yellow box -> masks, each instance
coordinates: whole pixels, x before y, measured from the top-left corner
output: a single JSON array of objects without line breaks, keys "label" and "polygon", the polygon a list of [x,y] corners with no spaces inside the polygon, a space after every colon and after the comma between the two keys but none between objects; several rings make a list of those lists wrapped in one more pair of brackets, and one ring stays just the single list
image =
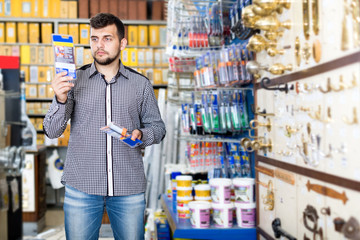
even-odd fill
[{"label": "yellow box", "polygon": [[11,49],[12,51],[11,56],[18,56],[19,58],[20,54],[20,46],[12,46]]},{"label": "yellow box", "polygon": [[129,60],[128,65],[131,66],[136,66],[134,67],[138,66],[137,50],[138,49],[132,48],[127,49],[129,50]]},{"label": "yellow box", "polygon": [[160,26],[159,29],[159,45],[162,46],[166,46],[167,44],[167,27],[165,26]]},{"label": "yellow box", "polygon": [[51,82],[54,77],[54,67],[47,67],[46,70],[46,82],[49,82],[47,83]]},{"label": "yellow box", "polygon": [[50,46],[45,46],[44,49],[45,49],[45,53],[44,56],[45,60],[44,60],[46,64],[53,64],[54,62],[53,63],[54,55],[53,48]]},{"label": "yellow box", "polygon": [[4,16],[6,17],[10,17],[12,16],[11,9],[11,0],[4,0]]},{"label": "yellow box", "polygon": [[40,130],[43,130],[43,118],[35,118],[35,120],[36,128]]},{"label": "yellow box", "polygon": [[9,43],[16,43],[16,26],[15,22],[7,22],[5,23],[6,29],[6,42]]},{"label": "yellow box", "polygon": [[38,98],[46,98],[47,94],[46,96],[46,86],[48,85],[43,84],[39,84],[38,87]]},{"label": "yellow box", "polygon": [[29,23],[29,43],[39,43],[40,40],[40,36],[39,23]]},{"label": "yellow box", "polygon": [[59,24],[58,27],[58,32],[59,34],[68,35],[69,33],[68,28],[68,24]]},{"label": "yellow box", "polygon": [[12,54],[12,47],[10,46],[1,46],[1,48],[0,55],[5,56],[11,56]]},{"label": "yellow box", "polygon": [[21,43],[28,43],[28,23],[24,22],[21,22],[17,23],[17,30],[18,42]]},{"label": "yellow box", "polygon": [[43,83],[47,82],[46,79],[47,81],[46,77],[47,71],[46,73],[47,67],[42,66],[38,66],[38,82],[43,82]]},{"label": "yellow box", "polygon": [[[37,103],[33,103],[34,113],[37,114],[41,114],[41,103],[39,102],[35,102]],[[37,90],[37,85],[35,85],[34,86]]]},{"label": "yellow box", "polygon": [[[34,114],[34,110],[33,103],[29,102],[27,102],[26,105],[26,113],[29,114]],[[25,87],[27,91],[27,86],[25,86]]]},{"label": "yellow box", "polygon": [[154,64],[157,68],[158,67],[162,66],[161,55],[161,50],[157,49],[156,49],[152,52],[154,52]]},{"label": "yellow box", "polygon": [[73,40],[74,44],[78,44],[79,42],[79,24],[69,24],[68,27],[69,31],[69,35],[73,36]]},{"label": "yellow box", "polygon": [[29,82],[29,67],[27,66],[20,66],[20,70],[24,72],[25,76],[25,82]]},{"label": "yellow box", "polygon": [[25,88],[26,98],[36,98],[37,96],[37,85],[33,84],[26,84],[26,90]]},{"label": "yellow box", "polygon": [[153,84],[153,77],[154,71],[151,67],[150,69],[146,69],[145,74],[145,76],[149,79],[152,84]]},{"label": "yellow box", "polygon": [[146,26],[138,26],[138,45],[141,46],[148,46],[148,27]]},{"label": "yellow box", "polygon": [[139,67],[144,66],[145,66],[145,49],[138,49],[138,65]]},{"label": "yellow box", "polygon": [[163,80],[162,82],[162,73],[161,69],[154,69],[153,74],[153,84],[162,84]]},{"label": "yellow box", "polygon": [[53,98],[54,96],[54,92],[51,86],[52,85],[46,85],[46,91],[47,93],[46,94],[47,98]]},{"label": "yellow box", "polygon": [[61,8],[61,1],[59,0],[51,0],[50,7],[51,5],[50,14],[51,18],[60,18],[60,13],[59,9]]},{"label": "yellow box", "polygon": [[91,54],[91,49],[84,49],[84,65],[89,64],[91,64],[93,61],[92,52]]},{"label": "yellow box", "polygon": [[18,0],[12,0],[10,1],[11,15],[13,17],[22,17],[22,1]]},{"label": "yellow box", "polygon": [[20,50],[20,60],[21,64],[30,64],[30,46],[28,45],[21,45]]},{"label": "yellow box", "polygon": [[78,8],[78,1],[68,1],[68,18],[73,18],[73,19],[77,18]]},{"label": "yellow box", "polygon": [[68,12],[69,6],[68,1],[61,0],[60,3],[60,18],[67,18],[69,17]]},{"label": "yellow box", "polygon": [[130,59],[130,52],[129,48],[125,48],[125,49],[121,51],[121,61],[123,65],[129,65]]},{"label": "yellow box", "polygon": [[38,64],[43,64],[47,63],[45,61],[45,46],[38,46],[38,50],[37,48],[38,54]]},{"label": "yellow box", "polygon": [[0,7],[1,5],[0,10],[0,17],[4,17],[5,16],[4,11],[4,0],[0,0]]},{"label": "yellow box", "polygon": [[33,83],[37,83],[38,81],[38,66],[30,66],[29,71],[29,79],[30,81],[28,82]]},{"label": "yellow box", "polygon": [[80,24],[80,44],[89,44],[90,32],[90,25],[88,24]]},{"label": "yellow box", "polygon": [[5,40],[5,25],[2,21],[0,24],[0,42],[2,42],[2,44]]},{"label": "yellow box", "polygon": [[160,30],[159,26],[151,25],[149,28],[149,42],[150,46],[159,46],[160,44],[160,35],[159,28]]},{"label": "yellow box", "polygon": [[35,18],[39,18],[41,17],[40,6],[40,1],[42,0],[32,0],[31,9],[31,17]]},{"label": "yellow box", "polygon": [[38,64],[38,47],[36,46],[30,46],[30,64]]},{"label": "yellow box", "polygon": [[75,50],[75,63],[77,66],[81,66],[84,65],[84,47],[76,47]]},{"label": "yellow box", "polygon": [[154,65],[153,54],[153,49],[146,49],[145,52],[145,65],[148,66],[152,66]]},{"label": "yellow box", "polygon": [[43,18],[49,18],[50,16],[50,11],[51,7],[50,4],[50,0],[40,0],[40,4],[41,16]]},{"label": "yellow box", "polygon": [[162,84],[168,84],[168,69],[162,69]]},{"label": "yellow box", "polygon": [[128,26],[128,45],[131,46],[138,46],[138,41],[139,43],[138,36],[138,27],[136,26]]},{"label": "yellow box", "polygon": [[41,23],[41,42],[47,44],[48,44],[52,43],[52,36],[53,30],[52,23]]},{"label": "yellow box", "polygon": [[26,17],[27,18],[32,17],[32,0],[22,0],[21,5],[21,15],[22,17]]},{"label": "yellow box", "polygon": [[162,66],[164,67],[168,67],[169,64],[168,59],[166,56],[165,50],[163,49],[160,50],[161,54],[161,58]]}]

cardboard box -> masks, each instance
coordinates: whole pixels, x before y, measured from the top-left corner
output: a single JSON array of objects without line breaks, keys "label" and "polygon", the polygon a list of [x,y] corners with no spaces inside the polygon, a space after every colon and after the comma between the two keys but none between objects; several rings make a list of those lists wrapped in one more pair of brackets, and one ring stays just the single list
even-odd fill
[{"label": "cardboard box", "polygon": [[44,59],[45,63],[50,64],[54,64],[54,55],[53,48],[50,46],[45,46],[45,52],[44,56],[45,60]]},{"label": "cardboard box", "polygon": [[70,2],[63,0],[61,0],[60,3],[60,18],[69,18],[69,5],[68,3]]},{"label": "cardboard box", "polygon": [[38,87],[38,98],[45,98],[47,97],[46,92],[46,86],[48,85],[43,84],[39,84]]},{"label": "cardboard box", "polygon": [[0,41],[1,43],[5,42],[5,25],[2,21],[0,24]]},{"label": "cardboard box", "polygon": [[135,19],[140,20],[147,20],[147,1],[145,0],[138,0],[137,3],[137,9],[138,13],[137,14],[137,18]]},{"label": "cardboard box", "polygon": [[60,18],[61,11],[58,10],[61,9],[61,0],[50,0],[50,17],[53,18]]},{"label": "cardboard box", "polygon": [[138,26],[128,26],[128,45],[131,46],[138,46],[139,41],[138,32],[139,34]]},{"label": "cardboard box", "polygon": [[155,67],[159,67],[162,66],[161,51],[160,49],[155,49],[154,51],[153,49],[154,55],[153,54],[154,58],[154,63]]},{"label": "cardboard box", "polygon": [[18,22],[17,25],[17,30],[18,42],[21,43],[28,43],[28,23],[24,22]]},{"label": "cardboard box", "polygon": [[24,87],[26,87],[25,91],[26,95],[26,98],[37,98],[37,85],[35,84],[26,84],[26,86]]},{"label": "cardboard box", "polygon": [[46,82],[50,83],[54,77],[55,73],[54,75],[55,72],[54,67],[47,67],[46,70]]},{"label": "cardboard box", "polygon": [[[78,7],[78,14],[79,18],[89,18],[89,0],[79,0],[78,3],[79,4]],[[117,9],[116,10],[117,12]]]},{"label": "cardboard box", "polygon": [[[29,114],[34,114],[34,110],[33,103],[29,102],[28,102],[26,104],[26,113]],[[25,85],[25,93],[27,89],[27,88]],[[26,96],[26,93],[25,94]]]},{"label": "cardboard box", "polygon": [[168,69],[162,69],[162,84],[168,84]]},{"label": "cardboard box", "polygon": [[20,70],[24,72],[25,76],[25,82],[29,82],[30,78],[29,80],[29,67],[27,66],[20,66]]},{"label": "cardboard box", "polygon": [[133,66],[137,67],[138,65],[137,53],[137,49],[135,48],[131,48],[127,49],[129,50],[129,58],[130,56],[128,64],[129,66]]},{"label": "cardboard box", "polygon": [[39,25],[40,27],[39,23],[29,23],[29,43],[39,43],[40,41],[40,34]]},{"label": "cardboard box", "polygon": [[47,71],[46,73],[47,67],[42,66],[38,66],[38,82],[42,82],[43,83],[48,82],[46,81]]},{"label": "cardboard box", "polygon": [[67,25],[70,27],[68,27],[69,31],[69,35],[72,35],[73,36],[73,40],[74,44],[78,44],[79,42],[79,24],[71,24]]},{"label": "cardboard box", "polygon": [[154,64],[153,49],[146,49],[145,52],[145,65],[148,66],[153,66]]},{"label": "cardboard box", "polygon": [[46,85],[46,91],[47,93],[46,94],[47,98],[53,98],[54,96],[54,92],[51,86],[52,85]]},{"label": "cardboard box", "polygon": [[145,66],[145,49],[138,49],[138,64],[139,68],[141,66]]},{"label": "cardboard box", "polygon": [[150,46],[159,46],[160,44],[160,28],[159,26],[151,25],[150,24],[149,31],[149,42]]},{"label": "cardboard box", "polygon": [[153,74],[154,72],[152,68],[148,69],[146,69],[145,76],[149,79],[152,84],[153,84]]},{"label": "cardboard box", "polygon": [[89,44],[90,40],[89,41],[90,37],[90,25],[88,24],[80,24],[80,44]]},{"label": "cardboard box", "polygon": [[13,17],[22,17],[22,1],[17,0],[17,1],[12,0],[10,1],[11,15]]},{"label": "cardboard box", "polygon": [[5,16],[4,11],[4,0],[0,0],[0,17],[4,17]]},{"label": "cardboard box", "polygon": [[28,45],[21,45],[20,48],[20,63],[23,64],[30,64],[30,46]]},{"label": "cardboard box", "polygon": [[169,66],[168,57],[167,58],[165,49],[160,49],[161,55],[161,59],[162,65],[163,67],[167,67]]},{"label": "cardboard box", "polygon": [[6,31],[6,38],[5,38],[7,43],[16,43],[17,39],[16,38],[16,26],[15,22],[7,22],[5,23]]},{"label": "cardboard box", "polygon": [[45,46],[38,46],[38,50],[37,48],[38,54],[38,64],[44,64],[49,62],[45,62]]},{"label": "cardboard box", "polygon": [[78,17],[78,2],[76,1],[68,1],[68,18],[77,19]]},{"label": "cardboard box", "polygon": [[110,13],[116,16],[118,15],[118,0],[109,0],[109,13]]},{"label": "cardboard box", "polygon": [[163,5],[162,1],[152,1],[151,18],[153,20],[162,20],[163,18],[163,14],[164,8],[163,10]]},{"label": "cardboard box", "polygon": [[38,64],[38,47],[36,46],[30,46],[30,64]]},{"label": "cardboard box", "polygon": [[11,56],[18,56],[19,58],[20,54],[20,47],[18,46],[11,46]]},{"label": "cardboard box", "polygon": [[69,33],[68,28],[68,24],[62,23],[63,24],[59,24],[58,27],[58,32],[59,34],[68,35]]},{"label": "cardboard box", "polygon": [[41,23],[41,42],[44,43],[48,44],[52,43],[52,35],[53,31],[52,27],[52,23]]},{"label": "cardboard box", "polygon": [[21,5],[22,5],[21,8],[21,16],[27,18],[31,17],[32,15],[32,0],[22,0]]},{"label": "cardboard box", "polygon": [[41,17],[44,18],[49,18],[50,16],[50,7],[51,9],[50,2],[52,0],[42,0],[40,1]]},{"label": "cardboard box", "polygon": [[84,47],[76,47],[75,50],[75,62],[77,66],[80,66],[84,65]]},{"label": "cardboard box", "polygon": [[153,84],[158,85],[163,83],[162,78],[162,73],[161,69],[154,69],[153,74]]},{"label": "cardboard box", "polygon": [[4,16],[6,17],[10,17],[12,16],[11,9],[11,0],[4,0]]},{"label": "cardboard box", "polygon": [[138,26],[138,45],[141,46],[148,46],[148,26]]},{"label": "cardboard box", "polygon": [[11,46],[0,46],[1,47],[0,50],[0,56],[11,56],[12,52],[12,50]]},{"label": "cardboard box", "polygon": [[130,53],[129,48],[125,48],[122,52],[121,50],[121,61],[123,65],[129,65],[130,59]]},{"label": "cardboard box", "polygon": [[91,49],[86,48],[85,50],[84,48],[84,65],[89,64],[91,64],[93,61],[92,52],[91,54]]},{"label": "cardboard box", "polygon": [[41,16],[40,5],[40,1],[42,0],[32,0],[31,9],[31,17],[36,18],[40,18]]},{"label": "cardboard box", "polygon": [[99,14],[99,8],[100,10],[99,5],[100,1],[96,0],[90,0],[89,3],[90,3],[89,6],[90,4],[89,10],[90,8],[90,17],[92,17],[96,15],[98,12]]},{"label": "cardboard box", "polygon": [[[128,20],[129,18],[129,2],[133,2],[134,1],[124,0],[118,0],[118,12],[117,16],[122,20]],[[134,9],[131,11],[135,12]]]},{"label": "cardboard box", "polygon": [[108,13],[109,11],[109,0],[101,0],[99,6],[99,12],[104,13]]},{"label": "cardboard box", "polygon": [[167,44],[167,27],[165,26],[160,26],[159,29],[159,45],[162,46],[166,46]]},{"label": "cardboard box", "polygon": [[30,80],[29,82],[33,83],[37,83],[38,81],[38,66],[30,66],[29,71],[30,69]]},{"label": "cardboard box", "polygon": [[132,20],[139,20],[138,17],[138,6],[137,1],[129,0],[127,5],[128,5],[127,14],[127,19]]}]

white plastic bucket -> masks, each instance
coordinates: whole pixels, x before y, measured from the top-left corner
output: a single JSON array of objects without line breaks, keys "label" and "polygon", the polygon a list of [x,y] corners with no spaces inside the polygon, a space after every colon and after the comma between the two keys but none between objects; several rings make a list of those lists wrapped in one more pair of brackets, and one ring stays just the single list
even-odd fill
[{"label": "white plastic bucket", "polygon": [[177,196],[180,197],[192,197],[192,187],[178,187],[177,185]]},{"label": "white plastic bucket", "polygon": [[218,204],[230,203],[231,201],[231,186],[232,182],[231,179],[223,178],[214,178],[210,180],[211,196],[213,204],[214,203],[220,203]]},{"label": "white plastic bucket", "polygon": [[176,176],[176,183],[177,181],[176,187],[192,187],[192,176],[188,175],[180,175]]},{"label": "white plastic bucket", "polygon": [[209,228],[210,224],[210,211],[211,205],[209,202],[203,201],[191,201],[193,202],[189,202],[190,216],[190,221],[193,227],[196,228]]},{"label": "white plastic bucket", "polygon": [[235,203],[236,210],[236,214],[237,222],[238,226],[244,228],[251,228],[255,227],[256,221],[256,203]]},{"label": "white plastic bucket", "polygon": [[188,207],[188,203],[194,200],[193,199],[192,197],[183,197],[177,196],[177,206],[180,207]]},{"label": "white plastic bucket", "polygon": [[191,218],[190,217],[190,211],[188,207],[180,207],[178,206],[177,208],[178,218],[187,219]]},{"label": "white plastic bucket", "polygon": [[199,184],[194,187],[195,191],[195,196],[200,197],[210,197],[210,185],[206,184]]},{"label": "white plastic bucket", "polygon": [[255,179],[253,178],[234,178],[233,181],[234,190],[235,194],[235,202],[240,203],[253,203],[255,200],[254,192],[255,184]]},{"label": "white plastic bucket", "polygon": [[213,213],[212,212],[212,217],[214,224],[215,227],[220,228],[231,228],[233,224],[233,215],[234,205],[233,203],[221,204],[212,203]]},{"label": "white plastic bucket", "polygon": [[208,197],[201,197],[195,196],[195,201],[204,201],[211,202],[211,200],[212,200],[210,196]]}]

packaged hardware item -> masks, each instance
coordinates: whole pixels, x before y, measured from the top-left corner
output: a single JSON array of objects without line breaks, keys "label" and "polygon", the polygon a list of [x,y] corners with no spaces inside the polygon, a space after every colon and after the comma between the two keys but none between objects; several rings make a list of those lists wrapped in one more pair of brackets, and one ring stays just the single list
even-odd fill
[{"label": "packaged hardware item", "polygon": [[69,35],[65,35],[53,34],[52,37],[52,41],[54,50],[55,62],[55,73],[58,74],[58,73],[66,71],[67,72],[67,76],[70,76],[76,79],[76,69],[74,53],[74,46],[73,37]]},{"label": "packaged hardware item", "polygon": [[112,136],[117,139],[118,139],[127,145],[132,148],[134,148],[142,144],[142,141],[138,139],[133,140],[131,137],[132,136],[128,133],[126,128],[120,127],[111,122],[108,125],[101,128],[99,129],[102,131]]}]

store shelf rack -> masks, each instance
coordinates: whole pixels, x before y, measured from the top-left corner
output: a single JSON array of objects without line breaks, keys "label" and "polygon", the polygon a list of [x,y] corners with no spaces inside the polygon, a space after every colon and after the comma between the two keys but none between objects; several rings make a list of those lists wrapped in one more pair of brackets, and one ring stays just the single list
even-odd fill
[{"label": "store shelf rack", "polygon": [[231,228],[225,229],[211,227],[208,229],[196,229],[192,227],[189,219],[179,219],[176,212],[173,207],[173,203],[171,199],[168,199],[166,195],[161,195],[161,202],[162,206],[165,211],[170,227],[173,233],[173,237],[176,238],[202,239],[213,240],[224,240],[222,239],[230,240],[237,239],[252,240],[256,240],[256,228],[242,228],[235,226]]}]

